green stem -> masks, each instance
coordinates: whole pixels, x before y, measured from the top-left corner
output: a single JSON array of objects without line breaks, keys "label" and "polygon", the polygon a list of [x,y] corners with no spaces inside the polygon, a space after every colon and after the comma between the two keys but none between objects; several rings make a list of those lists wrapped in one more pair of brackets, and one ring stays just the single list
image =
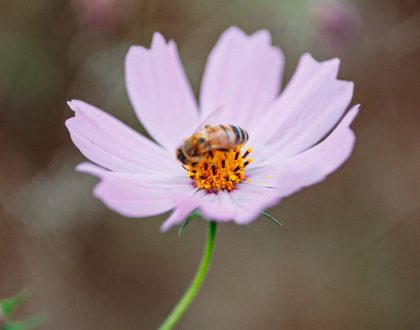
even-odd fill
[{"label": "green stem", "polygon": [[216,222],[209,222],[207,240],[202,258],[197,272],[194,278],[189,287],[172,311],[165,320],[160,327],[159,330],[168,330],[172,329],[178,322],[187,310],[190,305],[198,293],[205,279],[208,272],[212,257],[214,246],[216,230]]}]

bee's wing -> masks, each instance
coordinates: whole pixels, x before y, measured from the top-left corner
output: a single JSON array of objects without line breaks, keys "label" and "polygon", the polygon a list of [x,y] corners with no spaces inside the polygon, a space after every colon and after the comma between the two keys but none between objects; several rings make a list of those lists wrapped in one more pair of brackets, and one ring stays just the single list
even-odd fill
[{"label": "bee's wing", "polygon": [[194,130],[194,134],[195,133],[199,131],[205,127],[206,125],[210,125],[221,124],[222,118],[222,116],[225,110],[226,110],[225,105],[222,105],[211,112],[208,116],[204,118],[197,128]]}]

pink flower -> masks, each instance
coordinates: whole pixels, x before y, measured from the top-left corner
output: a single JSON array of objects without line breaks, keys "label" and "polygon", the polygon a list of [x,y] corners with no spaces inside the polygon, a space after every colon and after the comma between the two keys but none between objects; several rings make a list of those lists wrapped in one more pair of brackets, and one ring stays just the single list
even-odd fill
[{"label": "pink flower", "polygon": [[[246,224],[257,218],[261,211],[305,187],[322,181],[348,158],[353,148],[355,137],[349,126],[359,111],[357,105],[345,114],[352,97],[353,83],[336,79],[340,60],[335,59],[319,63],[308,54],[302,55],[295,73],[285,89],[279,94],[284,61],[282,52],[271,45],[270,33],[264,29],[249,36],[235,26],[224,32],[210,54],[201,85],[199,106],[197,104],[180,62],[175,43],[171,40],[167,43],[160,33],[155,33],[150,50],[136,45],[131,47],[126,58],[126,82],[129,96],[138,118],[156,142],[149,140],[106,113],[82,101],[74,100],[68,103],[76,115],[65,122],[74,143],[86,157],[96,164],[82,163],[76,169],[95,175],[101,179],[94,190],[94,195],[116,212],[129,217],[146,217],[174,210],[161,227],[164,231],[181,222],[194,210],[198,209],[205,218],[220,222],[232,220],[238,224]],[[200,122],[220,106],[224,106],[219,123],[237,125],[248,132],[249,138],[244,150],[252,146],[253,162],[246,167],[246,158],[239,154],[241,176],[229,171],[237,179],[230,189],[207,189],[191,176],[192,167],[185,169],[175,156],[176,147],[199,126]],[[209,173],[212,184],[222,178]]]}]

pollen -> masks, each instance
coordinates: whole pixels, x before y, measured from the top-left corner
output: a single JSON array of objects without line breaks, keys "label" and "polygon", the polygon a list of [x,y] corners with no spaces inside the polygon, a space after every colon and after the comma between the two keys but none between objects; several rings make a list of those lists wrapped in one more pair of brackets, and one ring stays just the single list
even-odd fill
[{"label": "pollen", "polygon": [[243,154],[240,147],[241,146],[226,150],[214,150],[204,155],[199,162],[185,167],[188,172],[188,176],[193,180],[196,187],[210,192],[216,192],[220,190],[231,191],[236,189],[236,185],[242,181],[246,180],[245,168],[252,163],[253,159],[248,157],[252,150],[252,148],[248,148]]}]

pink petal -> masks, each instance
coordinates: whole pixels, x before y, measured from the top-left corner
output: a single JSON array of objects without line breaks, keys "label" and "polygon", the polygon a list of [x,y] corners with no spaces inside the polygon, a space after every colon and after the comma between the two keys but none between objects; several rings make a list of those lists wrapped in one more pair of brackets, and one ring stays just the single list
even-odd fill
[{"label": "pink petal", "polygon": [[164,223],[161,230],[165,231],[169,229],[173,226],[181,223],[189,213],[198,208],[205,220],[223,222],[232,220],[234,213],[232,202],[228,193],[224,191],[219,191],[217,194],[213,193],[208,193],[203,190],[197,190],[193,195],[189,196],[187,200],[183,201],[178,208]]},{"label": "pink petal", "polygon": [[78,170],[99,176],[101,180],[94,189],[94,195],[101,200],[111,209],[127,217],[142,217],[160,214],[178,206],[180,200],[185,200],[195,191],[187,178],[179,177],[163,176],[158,174],[152,175],[147,175],[135,173],[118,173],[105,170],[92,164],[83,164],[79,165]]},{"label": "pink petal", "polygon": [[231,198],[230,197],[230,193],[224,191],[220,191],[216,194],[213,193],[209,194],[205,194],[200,200],[200,210],[203,214],[204,218],[210,221],[216,221],[221,222],[230,221],[234,215],[234,211]]},{"label": "pink petal", "polygon": [[259,31],[248,37],[243,31],[236,27],[231,27],[222,34],[209,56],[202,82],[200,94],[201,118],[205,118],[213,111],[221,106],[226,106],[230,110],[226,115],[225,122],[242,126],[246,129],[252,125],[254,120],[260,117],[268,108],[279,92],[284,63],[283,55],[279,49],[271,46],[271,40],[269,32],[265,30]]},{"label": "pink petal", "polygon": [[162,233],[167,231],[174,226],[182,223],[186,218],[192,212],[196,209],[198,205],[198,201],[196,199],[190,198],[185,201],[173,211],[169,218],[162,224],[161,229]]},{"label": "pink petal", "polygon": [[161,228],[162,231],[167,231],[172,227],[183,222],[188,215],[195,209],[199,209],[204,219],[209,221],[224,222],[233,220],[241,225],[249,222],[260,215],[260,211],[264,210],[268,204],[272,205],[273,196],[273,192],[261,187],[257,187],[257,194],[254,187],[250,187],[244,186],[239,190],[231,192],[220,191],[217,193],[208,193],[202,190],[197,191],[181,204],[164,223]]},{"label": "pink petal", "polygon": [[258,218],[265,209],[278,203],[280,199],[277,191],[263,187],[254,186],[250,184],[242,184],[240,188],[232,193],[232,198],[235,212],[234,219],[235,223],[242,225],[247,224]]},{"label": "pink petal", "polygon": [[126,57],[126,82],[129,96],[138,117],[142,124],[156,141],[172,152],[185,136],[192,133],[199,123],[196,103],[192,91],[181,64],[175,43],[170,40],[167,44],[161,34],[155,32],[150,50],[139,46],[134,46],[130,48]]},{"label": "pink petal", "polygon": [[175,173],[170,171],[160,170],[154,170],[138,172],[115,172],[109,171],[101,167],[94,164],[87,162],[79,164],[76,168],[77,171],[90,174],[101,178],[104,176],[109,175],[120,178],[135,184],[139,184],[143,186],[148,187],[154,188],[159,185],[168,186],[184,186],[186,185],[191,186],[191,179],[187,177],[184,173]]},{"label": "pink petal", "polygon": [[74,143],[85,156],[94,162],[108,169],[116,171],[133,172],[139,171],[154,170],[158,168],[167,170],[176,171],[178,168],[174,155],[171,155],[165,150],[113,117],[99,109],[82,101],[74,100],[69,103],[70,108],[75,112],[75,116],[66,121],[66,125],[69,130],[72,139]]},{"label": "pink petal", "polygon": [[253,183],[262,185],[275,186],[279,197],[284,197],[292,194],[303,188],[320,182],[324,180],[326,176],[335,171],[350,155],[352,151],[355,139],[354,133],[349,126],[359,111],[359,106],[355,106],[350,110],[332,133],[323,141],[317,145],[285,161],[273,159],[271,165],[256,167],[251,169],[247,172]]},{"label": "pink petal", "polygon": [[260,143],[270,143],[269,154],[275,153],[285,158],[302,151],[314,145],[332,129],[348,107],[353,93],[353,82],[340,81],[336,79],[339,63],[338,59],[322,62],[315,61],[308,53],[302,56],[294,75],[281,96],[275,101],[267,115],[259,124],[257,128],[250,134],[258,137]]},{"label": "pink petal", "polygon": [[234,215],[234,207],[229,193],[221,191],[216,194],[212,193],[208,193],[202,190],[198,190],[186,200],[179,204],[180,205],[164,223],[161,228],[162,231],[167,231],[172,227],[183,222],[185,219],[193,210],[198,209],[206,220],[211,221],[225,222],[231,220]]}]

